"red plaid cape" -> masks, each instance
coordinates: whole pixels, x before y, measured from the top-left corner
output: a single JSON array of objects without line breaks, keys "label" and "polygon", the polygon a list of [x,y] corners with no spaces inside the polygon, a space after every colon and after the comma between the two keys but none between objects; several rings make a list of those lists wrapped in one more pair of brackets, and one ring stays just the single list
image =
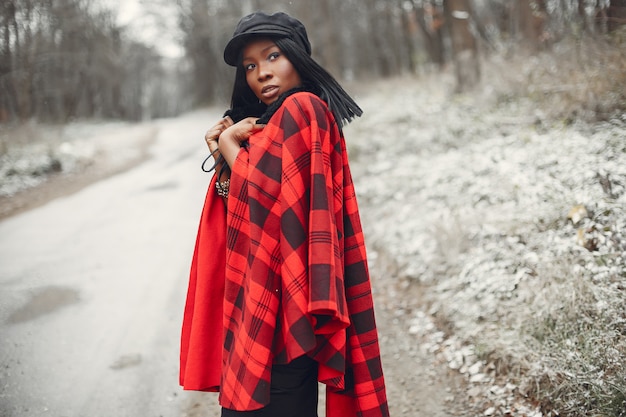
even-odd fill
[{"label": "red plaid cape", "polygon": [[234,410],[254,410],[268,404],[272,363],[286,363],[305,353],[319,362],[318,379],[327,385],[327,417],[382,417],[389,416],[363,236],[344,140],[327,105],[315,95],[302,92],[288,97],[263,130],[250,137],[249,147],[241,150],[233,167],[226,217],[223,204],[214,189],[215,177],[211,182],[201,219],[192,265],[182,333],[180,382],[186,390],[220,391],[220,405]]}]

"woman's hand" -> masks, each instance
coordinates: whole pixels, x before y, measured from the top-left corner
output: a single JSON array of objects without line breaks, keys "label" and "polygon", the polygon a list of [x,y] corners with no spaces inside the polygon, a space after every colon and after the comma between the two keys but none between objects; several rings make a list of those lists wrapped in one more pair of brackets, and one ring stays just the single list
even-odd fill
[{"label": "woman's hand", "polygon": [[228,128],[234,125],[233,121],[228,115],[218,121],[215,125],[208,130],[205,135],[205,140],[209,149],[212,154],[218,149],[218,144],[219,136]]},{"label": "woman's hand", "polygon": [[258,118],[250,117],[233,124],[227,128],[220,134],[218,144],[220,152],[224,157],[228,165],[232,167],[233,164],[241,147],[241,143],[247,140],[254,133],[264,128],[265,125],[256,124]]}]

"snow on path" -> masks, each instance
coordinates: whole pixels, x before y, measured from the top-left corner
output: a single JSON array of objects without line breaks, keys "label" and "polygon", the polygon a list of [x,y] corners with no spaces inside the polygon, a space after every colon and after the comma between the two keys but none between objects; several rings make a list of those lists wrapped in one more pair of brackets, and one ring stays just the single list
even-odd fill
[{"label": "snow on path", "polygon": [[177,384],[179,332],[190,263],[198,221],[209,177],[199,169],[205,154],[203,139],[207,124],[217,119],[219,114],[197,112],[181,118],[158,122],[158,140],[151,150],[154,157],[135,169],[94,184],[71,196],[55,200],[44,206],[0,222],[0,326],[2,335],[0,353],[0,416],[184,416],[192,394],[182,392]]}]

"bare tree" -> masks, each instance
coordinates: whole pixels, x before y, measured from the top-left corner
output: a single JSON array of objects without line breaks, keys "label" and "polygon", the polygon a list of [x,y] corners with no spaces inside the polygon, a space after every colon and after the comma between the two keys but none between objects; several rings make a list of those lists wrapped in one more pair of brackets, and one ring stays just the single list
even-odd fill
[{"label": "bare tree", "polygon": [[479,82],[480,76],[480,66],[479,62],[477,41],[470,27],[471,7],[469,0],[444,0],[444,9],[447,25],[451,39],[457,84],[457,89],[461,91],[466,90],[474,86]]},{"label": "bare tree", "polygon": [[25,120],[33,117],[41,120],[64,121],[79,117],[108,117],[137,118],[147,113],[145,95],[129,95],[127,91],[145,90],[144,85],[150,82],[145,78],[133,78],[135,85],[129,86],[128,81],[136,71],[128,70],[134,68],[154,68],[161,65],[160,57],[155,54],[137,53],[137,42],[127,39],[110,11],[94,9],[88,0],[10,0],[2,3],[0,10],[0,53],[2,58],[0,65],[0,121],[7,121],[13,119]]},{"label": "bare tree", "polygon": [[[440,0],[321,0],[314,2],[279,0],[175,0],[185,56],[177,65],[163,59],[154,48],[137,42],[124,28],[117,26],[113,13],[95,8],[93,0],[5,0],[0,3],[0,123],[19,119],[66,120],[78,117],[113,117],[135,119],[164,115],[184,108],[229,100],[234,70],[223,63],[222,50],[240,17],[257,9],[271,12],[282,10],[294,15],[304,22],[312,42],[314,56],[335,76],[361,79],[419,72],[420,64],[429,63],[442,67],[449,58],[454,61],[459,89],[469,88],[478,81],[480,74],[478,44],[500,43],[508,46],[525,45],[532,51],[570,36],[586,36],[614,32],[626,22],[626,0]],[[166,0],[142,0],[155,16],[173,2]]]},{"label": "bare tree", "polygon": [[425,46],[431,61],[435,63],[439,66],[443,66],[445,62],[444,33],[443,34],[444,24],[443,10],[437,5],[431,1],[423,1],[421,6],[417,6],[417,1],[413,0],[413,4],[415,8],[417,22],[421,30],[425,42]]},{"label": "bare tree", "polygon": [[[0,99],[0,122],[4,122],[15,116],[15,111],[18,106],[16,102],[17,97],[13,73],[16,66],[15,60],[19,54],[16,49],[19,47],[19,34],[16,16],[16,6],[14,0],[7,0],[1,4],[2,18],[2,38],[0,66]],[[12,42],[12,38],[17,40]]]},{"label": "bare tree", "polygon": [[413,2],[407,2],[403,0],[397,0],[397,6],[401,13],[400,19],[401,21],[401,47],[404,49],[400,51],[401,54],[405,54],[404,64],[410,73],[416,73],[419,64],[418,60],[419,52],[416,38],[418,27],[416,16],[416,13]]},{"label": "bare tree", "polygon": [[581,23],[581,27],[583,32],[587,32],[589,29],[588,18],[585,5],[585,0],[578,0],[577,5],[577,9],[579,18]]},{"label": "bare tree", "polygon": [[546,6],[544,0],[517,0],[514,4],[515,10],[514,16],[518,17],[516,24],[522,37],[522,42],[527,46],[533,49],[539,48],[548,38],[545,29],[547,18]]},{"label": "bare tree", "polygon": [[610,0],[610,4],[607,11],[608,31],[613,32],[622,26],[626,24],[626,0]]}]

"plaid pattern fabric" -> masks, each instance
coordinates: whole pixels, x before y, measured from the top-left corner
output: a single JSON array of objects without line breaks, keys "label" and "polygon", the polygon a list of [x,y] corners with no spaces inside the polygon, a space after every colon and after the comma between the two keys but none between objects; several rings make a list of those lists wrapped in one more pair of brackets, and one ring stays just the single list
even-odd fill
[{"label": "plaid pattern fabric", "polygon": [[255,410],[269,403],[272,363],[286,363],[305,353],[319,362],[319,380],[327,384],[327,417],[380,417],[389,415],[384,384],[363,235],[343,138],[327,105],[314,94],[301,92],[288,97],[263,130],[250,137],[248,148],[242,149],[232,170],[226,221],[226,263],[223,306],[224,339],[220,386],[220,402],[223,407],[238,410]]},{"label": "plaid pattern fabric", "polygon": [[386,402],[362,231],[344,142],[325,103],[311,93],[298,93],[289,97],[261,132],[250,138],[248,150],[241,151],[232,171],[227,221],[227,259],[224,310],[225,341],[224,368],[220,400],[224,407],[243,410],[260,408],[269,402],[269,387],[272,362],[285,363],[303,354],[308,354],[320,363],[320,379],[335,391],[343,391],[357,399],[355,409],[362,416],[386,416]]}]

